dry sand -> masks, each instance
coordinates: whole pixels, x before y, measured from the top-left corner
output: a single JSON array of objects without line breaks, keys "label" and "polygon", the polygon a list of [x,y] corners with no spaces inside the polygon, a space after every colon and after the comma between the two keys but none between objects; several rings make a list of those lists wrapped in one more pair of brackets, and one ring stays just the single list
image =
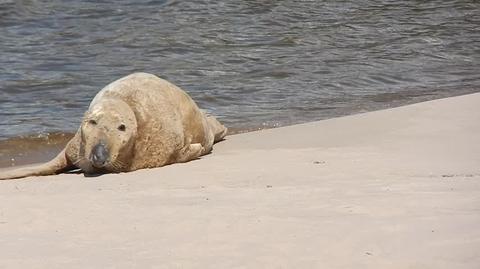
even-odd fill
[{"label": "dry sand", "polygon": [[86,178],[82,175],[64,175],[0,182],[0,268],[423,268],[480,268],[480,93],[323,121],[231,136],[215,147],[213,154],[189,163],[123,174]]}]

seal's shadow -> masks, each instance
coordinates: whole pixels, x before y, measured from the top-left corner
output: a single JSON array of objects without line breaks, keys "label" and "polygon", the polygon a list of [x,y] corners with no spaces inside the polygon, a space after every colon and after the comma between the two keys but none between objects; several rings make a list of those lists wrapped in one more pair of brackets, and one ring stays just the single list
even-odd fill
[{"label": "seal's shadow", "polygon": [[105,175],[105,173],[84,173],[84,177],[88,178],[92,178],[99,177]]},{"label": "seal's shadow", "polygon": [[64,172],[66,174],[83,174],[85,178],[86,177],[89,178],[94,177],[98,177],[103,175],[107,173],[97,172],[99,173],[85,173],[80,169],[75,169],[73,170],[72,170]]}]

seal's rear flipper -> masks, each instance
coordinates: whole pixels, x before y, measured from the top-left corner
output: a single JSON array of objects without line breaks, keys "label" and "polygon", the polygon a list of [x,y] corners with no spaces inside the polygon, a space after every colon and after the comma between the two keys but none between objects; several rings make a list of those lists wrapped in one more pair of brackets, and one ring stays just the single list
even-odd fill
[{"label": "seal's rear flipper", "polygon": [[4,172],[0,172],[0,180],[3,180],[21,178],[31,176],[41,176],[57,174],[63,172],[67,171],[74,166],[69,164],[65,154],[65,150],[61,151],[54,159],[46,163],[38,165],[26,167],[10,170]]},{"label": "seal's rear flipper", "polygon": [[210,127],[214,135],[214,143],[216,143],[222,140],[226,136],[228,129],[218,121],[215,117],[208,114],[205,114],[208,124]]}]

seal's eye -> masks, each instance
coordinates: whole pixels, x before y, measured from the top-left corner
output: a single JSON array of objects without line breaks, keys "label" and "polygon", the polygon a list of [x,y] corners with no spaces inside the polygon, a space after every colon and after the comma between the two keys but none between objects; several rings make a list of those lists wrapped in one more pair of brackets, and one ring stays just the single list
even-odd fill
[{"label": "seal's eye", "polygon": [[92,119],[88,121],[90,123],[88,124],[97,125],[97,122],[94,120]]},{"label": "seal's eye", "polygon": [[123,131],[127,130],[126,129],[126,126],[123,124],[122,124],[118,126],[118,130]]}]

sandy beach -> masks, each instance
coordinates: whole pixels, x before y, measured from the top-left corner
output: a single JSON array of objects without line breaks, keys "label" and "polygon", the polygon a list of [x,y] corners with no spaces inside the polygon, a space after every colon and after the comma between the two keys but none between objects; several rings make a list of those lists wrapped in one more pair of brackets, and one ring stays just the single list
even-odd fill
[{"label": "sandy beach", "polygon": [[212,154],[192,162],[130,173],[85,177],[80,173],[0,182],[0,268],[423,268],[480,268],[480,94],[472,94],[368,113],[292,126],[230,136],[215,146]]}]

